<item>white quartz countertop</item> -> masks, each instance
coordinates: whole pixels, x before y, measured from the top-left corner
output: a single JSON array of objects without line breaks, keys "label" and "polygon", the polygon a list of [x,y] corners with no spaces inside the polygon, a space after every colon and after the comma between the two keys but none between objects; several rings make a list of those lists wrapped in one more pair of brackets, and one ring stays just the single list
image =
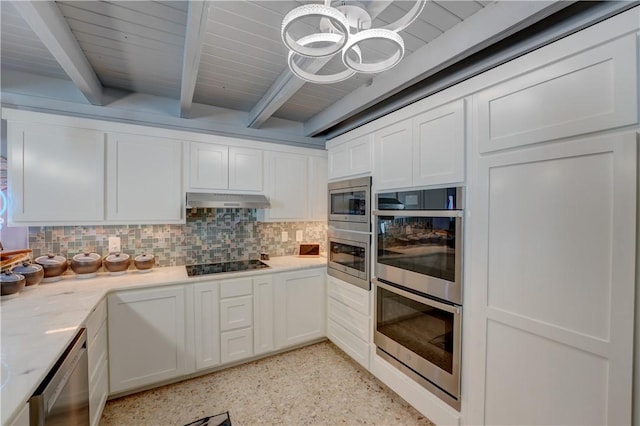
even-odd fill
[{"label": "white quartz countertop", "polygon": [[21,292],[18,297],[0,301],[0,413],[2,425],[8,424],[28,400],[96,306],[109,292],[120,290],[235,278],[243,276],[284,272],[288,270],[303,269],[326,266],[326,257],[312,258],[303,258],[295,256],[282,256],[265,261],[271,268],[241,272],[235,272],[193,277],[188,277],[184,266],[154,268],[148,274],[130,270],[124,275],[112,276],[107,273],[99,273],[95,278],[78,279],[73,275],[64,275],[61,281],[43,284],[31,290]]}]

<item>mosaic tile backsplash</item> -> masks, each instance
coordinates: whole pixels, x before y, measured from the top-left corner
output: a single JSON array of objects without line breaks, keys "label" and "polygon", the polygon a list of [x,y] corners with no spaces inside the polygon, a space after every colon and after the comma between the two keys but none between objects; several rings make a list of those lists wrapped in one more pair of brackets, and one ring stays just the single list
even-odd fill
[{"label": "mosaic tile backsplash", "polygon": [[[187,211],[186,223],[178,225],[121,225],[87,226],[29,227],[29,246],[33,251],[33,258],[51,252],[71,259],[74,255],[85,251],[96,252],[104,257],[108,254],[108,237],[121,237],[121,251],[134,257],[144,252],[154,254],[157,266],[178,266],[188,264],[222,262],[232,260],[258,259],[262,251],[272,256],[280,256],[297,254],[299,243],[295,241],[296,231],[302,230],[304,243],[320,243],[321,252],[326,252],[326,222],[288,222],[270,223],[258,222],[255,209],[191,209]],[[288,231],[288,241],[283,243],[281,237],[283,231]]]}]

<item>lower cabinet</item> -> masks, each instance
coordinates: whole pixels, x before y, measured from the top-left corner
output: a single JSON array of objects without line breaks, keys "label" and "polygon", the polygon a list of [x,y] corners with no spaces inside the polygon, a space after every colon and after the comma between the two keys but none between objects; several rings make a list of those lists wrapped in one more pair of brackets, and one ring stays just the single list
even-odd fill
[{"label": "lower cabinet", "polygon": [[326,268],[294,271],[275,275],[275,307],[276,315],[275,319],[277,348],[282,348],[302,343],[325,336],[325,294]]},{"label": "lower cabinet", "polygon": [[[155,384],[244,359],[315,340],[325,336],[325,281],[325,267],[280,273],[259,275],[218,281],[203,281],[186,284],[117,292],[109,295],[107,300],[108,320],[96,335],[96,347],[103,348],[106,355],[107,329],[108,339],[109,368],[100,368],[96,367],[92,387],[116,394]],[[95,393],[97,412],[101,412],[107,393]],[[93,360],[90,354],[90,372]]]},{"label": "lower cabinet", "polygon": [[367,369],[370,369],[370,344],[372,340],[371,331],[372,330],[370,292],[328,275],[327,282],[328,301],[327,312],[327,337],[337,346]]},{"label": "lower cabinet", "polygon": [[89,386],[89,402],[90,422],[91,426],[98,425],[109,392],[108,379],[107,328],[107,310],[106,301],[102,300],[91,313],[86,323],[87,335]]},{"label": "lower cabinet", "polygon": [[109,355],[110,366],[109,371],[109,383],[111,393],[116,393],[179,377],[187,373],[187,352],[185,322],[185,286],[179,285],[129,291],[117,292],[108,296],[108,313]]}]

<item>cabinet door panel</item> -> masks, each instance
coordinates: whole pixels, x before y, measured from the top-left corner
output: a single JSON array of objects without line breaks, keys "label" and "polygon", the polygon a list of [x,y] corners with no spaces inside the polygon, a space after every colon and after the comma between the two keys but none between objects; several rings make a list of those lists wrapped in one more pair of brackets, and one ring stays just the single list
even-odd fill
[{"label": "cabinet door panel", "polygon": [[518,76],[478,93],[478,135],[480,152],[487,152],[535,143],[638,123],[637,103],[637,59],[636,36],[632,34],[542,67],[536,64],[536,70]]},{"label": "cabinet door panel", "polygon": [[212,367],[220,363],[219,322],[219,312],[218,283],[214,282],[207,282],[194,284],[194,305],[195,327],[195,351],[196,369],[199,369]]},{"label": "cabinet door panel", "polygon": [[105,145],[103,132],[92,130],[47,125],[14,123],[8,124],[9,172],[9,185],[12,198],[10,216],[10,221],[45,224],[50,223],[92,223],[104,221],[104,171]]},{"label": "cabinet door panel", "polygon": [[230,190],[263,191],[263,151],[255,149],[234,147],[229,147],[229,169],[228,186]]},{"label": "cabinet door panel", "polygon": [[113,393],[144,386],[186,374],[185,294],[183,286],[173,286],[153,289],[115,293],[108,296],[108,317],[110,389]]},{"label": "cabinet door panel", "polygon": [[328,200],[327,193],[327,159],[322,157],[309,157],[309,181],[310,185],[309,206],[309,220],[320,221],[327,221],[328,208],[327,204]]},{"label": "cabinet door panel", "polygon": [[184,205],[182,185],[181,161],[182,155],[181,142],[176,140],[125,134],[109,134],[108,155],[108,221],[135,221],[135,223],[173,223],[182,221],[184,213]]},{"label": "cabinet door panel", "polygon": [[325,269],[319,270],[306,270],[280,274],[276,279],[276,308],[277,316],[276,324],[278,348],[285,347],[309,341],[325,336],[325,321],[326,317],[325,310]]},{"label": "cabinet door panel", "polygon": [[464,153],[465,141],[464,100],[458,101],[432,110],[413,118],[414,153],[413,158],[413,186],[421,186],[456,183],[464,181]]},{"label": "cabinet door panel", "polygon": [[308,169],[308,156],[288,153],[266,152],[268,172],[268,195],[271,205],[270,209],[265,209],[264,213],[267,220],[307,220],[309,213]]},{"label": "cabinet door panel", "polygon": [[227,146],[203,143],[190,142],[190,179],[189,186],[194,189],[227,189],[229,185],[228,177],[229,173],[229,149]]},{"label": "cabinet door panel", "polygon": [[254,354],[257,355],[275,350],[274,325],[274,295],[273,280],[272,276],[260,276],[253,279],[254,311],[254,321],[253,325],[254,331]]},{"label": "cabinet door panel", "polygon": [[348,175],[349,164],[348,153],[346,143],[328,150],[328,177],[331,179],[340,178]]},{"label": "cabinet door panel", "polygon": [[353,140],[347,144],[348,160],[348,169],[349,175],[353,175],[366,173],[370,173],[372,168],[372,141],[373,135],[366,135]]},{"label": "cabinet door panel", "polygon": [[375,167],[373,185],[376,189],[390,189],[412,187],[412,133],[411,120],[406,120],[382,129],[375,133]]}]

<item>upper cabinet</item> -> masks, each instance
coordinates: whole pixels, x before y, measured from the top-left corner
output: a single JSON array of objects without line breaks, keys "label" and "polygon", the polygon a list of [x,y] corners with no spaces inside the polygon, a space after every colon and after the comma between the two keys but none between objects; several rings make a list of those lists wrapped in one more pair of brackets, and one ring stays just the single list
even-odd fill
[{"label": "upper cabinet", "polygon": [[385,190],[435,185],[459,183],[465,180],[464,167],[465,130],[464,101],[461,99],[383,128],[374,133],[374,151],[375,165],[373,185],[377,190]]},{"label": "upper cabinet", "polygon": [[265,156],[265,190],[270,202],[270,209],[259,210],[259,220],[268,222],[326,220],[327,214],[327,159],[323,156],[307,155],[285,152],[266,151]]},{"label": "upper cabinet", "polygon": [[259,192],[263,191],[263,151],[258,149],[221,145],[198,142],[189,142],[189,170],[188,177],[190,190],[198,191],[235,190]]},{"label": "upper cabinet", "polygon": [[309,217],[308,164],[308,157],[304,155],[282,152],[266,152],[266,191],[269,195],[270,208],[264,210],[263,221],[289,221],[298,220]]},{"label": "upper cabinet", "polygon": [[104,220],[105,208],[104,178],[105,150],[105,133],[100,131],[78,128],[8,121],[8,158],[10,206],[9,215],[9,223],[38,224],[47,224],[51,223],[68,224],[80,222],[99,222]]},{"label": "upper cabinet", "polygon": [[635,34],[630,34],[541,67],[535,63],[536,70],[523,74],[518,74],[477,94],[477,107],[478,119],[477,134],[481,153],[537,143],[638,123],[637,98],[638,94],[637,83],[638,76]]},{"label": "upper cabinet", "polygon": [[182,178],[182,150],[181,141],[172,139],[127,134],[112,133],[108,134],[107,154],[107,221],[127,223],[175,223],[184,222],[184,213]]},{"label": "upper cabinet", "polygon": [[373,134],[361,136],[334,147],[329,148],[328,153],[328,178],[332,180],[359,175],[370,174],[372,169],[372,152],[373,154],[372,144]]}]

